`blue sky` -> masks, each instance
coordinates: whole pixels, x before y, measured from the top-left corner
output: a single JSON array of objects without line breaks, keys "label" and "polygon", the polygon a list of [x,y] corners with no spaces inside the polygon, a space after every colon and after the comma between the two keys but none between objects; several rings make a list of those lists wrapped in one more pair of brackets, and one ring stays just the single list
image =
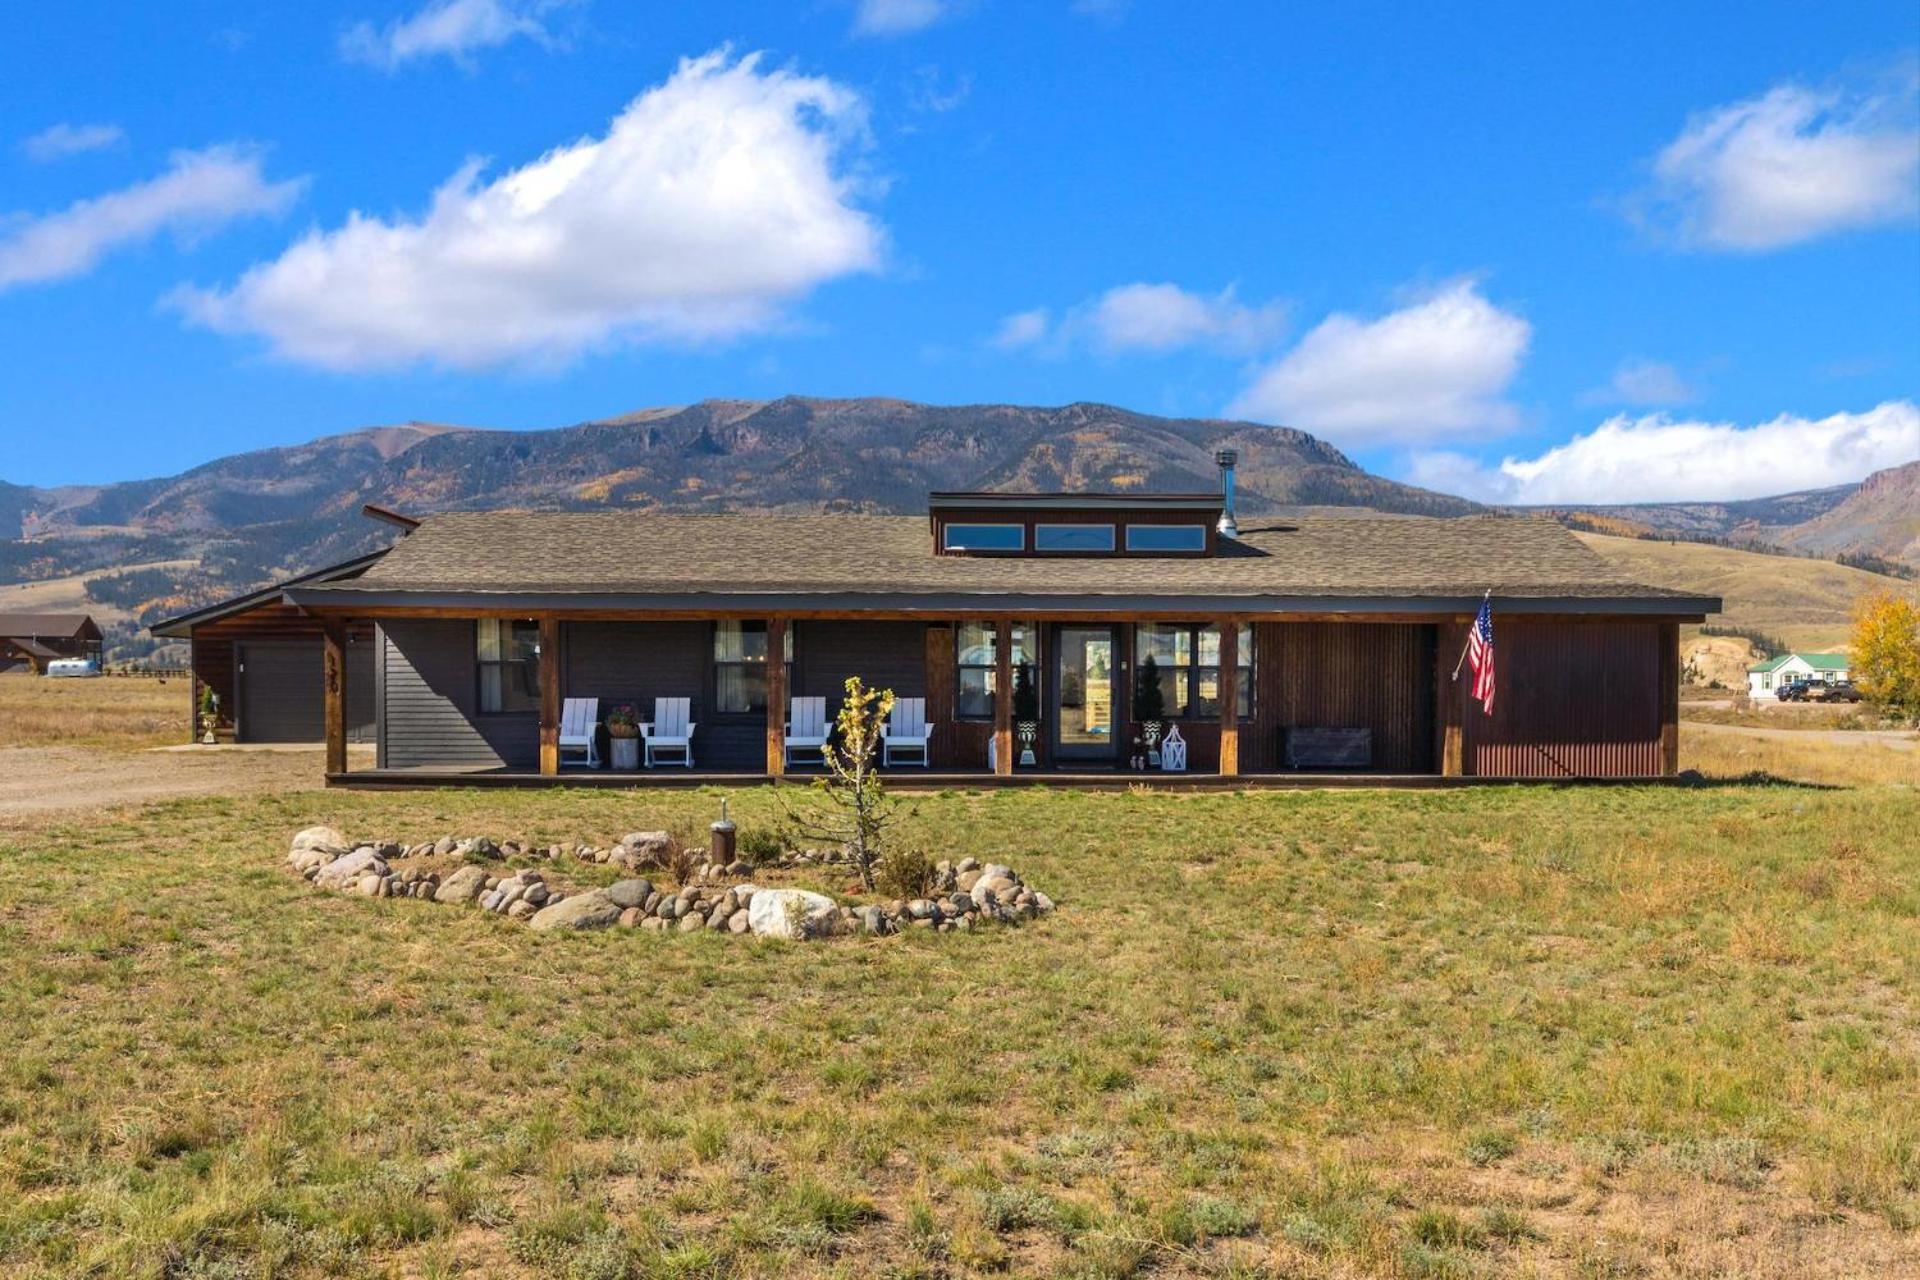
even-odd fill
[{"label": "blue sky", "polygon": [[1920,56],[1912,11],[1898,5],[1636,6],[1278,6],[1115,0],[871,0],[695,5],[578,0],[353,0],[337,5],[34,6],[13,16],[0,77],[0,479],[48,485],[164,474],[235,451],[408,418],[530,429],[709,397],[890,395],[943,403],[1105,401],[1160,414],[1242,416],[1316,431],[1374,470],[1484,497],[1540,502],[1748,496],[1838,482],[1920,455]]}]

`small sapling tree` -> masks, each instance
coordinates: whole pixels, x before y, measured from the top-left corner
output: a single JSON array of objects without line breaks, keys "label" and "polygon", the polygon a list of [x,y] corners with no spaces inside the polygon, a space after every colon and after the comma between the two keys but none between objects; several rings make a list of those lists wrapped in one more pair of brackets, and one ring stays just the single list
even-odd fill
[{"label": "small sapling tree", "polygon": [[875,888],[875,865],[883,855],[887,830],[905,816],[897,800],[887,795],[879,771],[883,728],[896,701],[892,690],[868,690],[857,675],[846,680],[846,697],[836,720],[836,733],[822,751],[828,773],[813,784],[819,799],[811,805],[789,804],[781,798],[794,833],[808,840],[829,842],[847,850],[867,891]]}]

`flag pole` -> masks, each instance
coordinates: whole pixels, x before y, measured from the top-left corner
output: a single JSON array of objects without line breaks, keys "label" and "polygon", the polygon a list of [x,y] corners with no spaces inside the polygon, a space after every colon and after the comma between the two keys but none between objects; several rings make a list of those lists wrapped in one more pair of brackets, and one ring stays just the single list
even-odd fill
[{"label": "flag pole", "polygon": [[[1457,682],[1459,672],[1471,645],[1471,629],[1474,624],[1470,623],[1469,633],[1452,673],[1452,681]],[[1490,602],[1490,587],[1483,597],[1483,604]]]}]

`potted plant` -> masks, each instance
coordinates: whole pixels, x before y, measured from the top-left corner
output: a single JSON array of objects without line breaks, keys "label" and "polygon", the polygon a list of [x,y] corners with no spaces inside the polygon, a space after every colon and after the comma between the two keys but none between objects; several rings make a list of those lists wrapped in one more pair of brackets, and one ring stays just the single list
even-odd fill
[{"label": "potted plant", "polygon": [[1021,748],[1018,764],[1030,767],[1037,764],[1034,748],[1039,728],[1039,714],[1038,695],[1030,663],[1022,662],[1016,669],[1014,682],[1012,711]]},{"label": "potted plant", "polygon": [[217,741],[218,709],[218,697],[211,687],[203,685],[201,689],[198,717],[202,731],[200,742],[205,745],[215,745]]},{"label": "potted plant", "polygon": [[1165,702],[1157,660],[1150,652],[1140,660],[1137,670],[1133,717],[1140,727],[1140,733],[1145,742],[1147,768],[1157,768],[1160,764],[1158,744],[1164,730]]},{"label": "potted plant", "polygon": [[639,766],[639,726],[637,710],[633,704],[623,703],[612,708],[604,718],[611,746],[611,767],[615,769],[634,770]]}]

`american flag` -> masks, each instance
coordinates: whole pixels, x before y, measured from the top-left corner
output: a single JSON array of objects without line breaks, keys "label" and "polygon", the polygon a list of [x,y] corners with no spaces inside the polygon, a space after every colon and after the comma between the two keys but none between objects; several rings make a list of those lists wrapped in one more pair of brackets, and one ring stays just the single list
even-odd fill
[{"label": "american flag", "polygon": [[1490,604],[1488,598],[1482,604],[1471,628],[1467,644],[1467,659],[1473,673],[1472,696],[1481,702],[1484,714],[1492,714],[1495,694],[1495,664],[1494,641]]}]

